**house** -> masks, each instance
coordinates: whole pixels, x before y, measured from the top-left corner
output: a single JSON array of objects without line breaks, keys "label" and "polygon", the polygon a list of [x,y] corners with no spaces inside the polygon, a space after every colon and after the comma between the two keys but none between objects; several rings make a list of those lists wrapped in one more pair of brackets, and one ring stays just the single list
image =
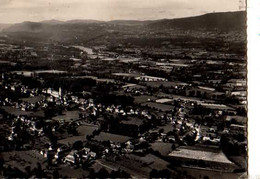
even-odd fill
[{"label": "house", "polygon": [[143,120],[140,119],[135,117],[129,117],[128,120],[122,120],[120,123],[120,130],[125,132],[124,133],[128,136],[135,136],[139,133],[141,129],[143,124]]},{"label": "house", "polygon": [[64,163],[77,164],[82,164],[89,161],[90,160],[92,160],[96,158],[96,153],[91,151],[90,149],[85,147],[85,148],[82,149],[78,151],[76,150],[72,150],[68,155],[64,157],[63,161]]},{"label": "house", "polygon": [[63,89],[59,88],[59,91],[57,91],[51,88],[49,88],[47,89],[42,91],[42,92],[50,95],[56,98],[58,98],[62,96],[62,90]]},{"label": "house", "polygon": [[247,122],[247,117],[241,116],[235,116],[237,115],[233,116],[227,115],[225,118],[226,121],[234,121],[240,124],[246,124]]},{"label": "house", "polygon": [[138,76],[140,77],[136,77],[135,79],[141,81],[169,81],[165,78],[158,77],[148,76]]},{"label": "house", "polygon": [[242,133],[246,132],[246,126],[245,125],[231,124],[230,127],[231,131],[236,132],[242,132]]},{"label": "house", "polygon": [[238,87],[246,87],[247,85],[247,84],[246,80],[240,79],[231,79],[224,85],[231,88]]}]

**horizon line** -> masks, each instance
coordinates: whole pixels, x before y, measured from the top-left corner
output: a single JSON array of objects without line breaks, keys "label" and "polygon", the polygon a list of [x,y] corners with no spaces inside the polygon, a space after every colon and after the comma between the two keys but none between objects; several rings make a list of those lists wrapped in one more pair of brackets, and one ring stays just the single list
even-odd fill
[{"label": "horizon line", "polygon": [[41,23],[45,21],[59,21],[65,23],[71,21],[77,20],[86,21],[98,21],[106,23],[108,22],[119,21],[135,21],[142,22],[149,21],[166,20],[180,19],[193,17],[197,17],[209,14],[225,13],[240,12],[247,12],[247,10],[236,10],[232,11],[221,11],[204,13],[199,15],[190,16],[186,16],[173,18],[168,18],[150,19],[142,19],[144,20],[136,19],[123,19],[107,20],[89,19],[80,18],[64,20],[56,19],[48,19],[37,21],[24,20],[24,21],[12,23],[5,23],[0,22],[0,24],[5,25],[11,25],[23,23],[28,22],[37,23]]}]

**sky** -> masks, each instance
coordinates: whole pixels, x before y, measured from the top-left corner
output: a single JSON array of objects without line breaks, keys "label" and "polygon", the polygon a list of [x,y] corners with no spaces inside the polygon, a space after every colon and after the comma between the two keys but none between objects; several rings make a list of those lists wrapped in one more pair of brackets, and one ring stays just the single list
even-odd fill
[{"label": "sky", "polygon": [[239,11],[240,0],[0,0],[0,23],[16,23],[26,21],[38,21],[54,19],[61,20],[84,19],[106,20],[105,21],[122,19],[127,20],[150,20],[168,18],[167,19],[193,16],[213,12]]}]

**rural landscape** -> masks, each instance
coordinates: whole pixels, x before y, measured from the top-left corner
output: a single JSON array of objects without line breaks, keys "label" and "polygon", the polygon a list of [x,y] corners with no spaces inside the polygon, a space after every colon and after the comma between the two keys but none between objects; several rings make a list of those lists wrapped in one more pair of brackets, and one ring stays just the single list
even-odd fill
[{"label": "rural landscape", "polygon": [[246,178],[247,164],[247,100],[246,11],[235,11],[233,12],[215,12],[191,17],[153,20],[122,20],[104,21],[79,19],[64,21],[54,19],[36,22],[27,21],[13,24],[0,24],[0,172],[0,178],[7,178],[137,178],[218,179],[227,178],[231,179]]}]

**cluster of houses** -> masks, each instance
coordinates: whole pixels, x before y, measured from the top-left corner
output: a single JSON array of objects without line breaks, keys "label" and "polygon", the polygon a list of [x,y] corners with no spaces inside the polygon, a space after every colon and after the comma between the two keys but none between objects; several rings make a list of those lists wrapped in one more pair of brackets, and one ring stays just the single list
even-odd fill
[{"label": "cluster of houses", "polygon": [[[197,74],[192,73],[191,78],[184,82],[174,81],[170,74],[192,72],[196,60],[189,60],[182,62],[176,59],[142,60],[131,56],[105,52],[99,48],[94,50],[78,46],[72,47],[81,53],[72,58],[73,63],[86,62],[86,58],[90,57],[89,62],[85,64],[89,72],[73,71],[72,76],[62,77],[62,80],[77,78],[90,78],[97,82],[94,87],[80,93],[63,88],[39,87],[33,88],[23,84],[19,79],[26,78],[35,79],[44,83],[44,77],[27,72],[11,71],[8,75],[2,74],[1,87],[5,92],[13,92],[19,97],[15,101],[12,96],[4,98],[0,97],[1,110],[3,117],[12,122],[7,137],[9,148],[18,148],[24,150],[35,148],[47,161],[49,166],[55,165],[60,166],[69,165],[85,167],[99,160],[117,156],[123,157],[130,154],[141,155],[158,152],[169,161],[179,162],[184,166],[199,167],[216,170],[232,171],[235,167],[234,163],[227,159],[220,148],[222,135],[237,135],[246,132],[243,120],[237,113],[236,106],[224,103],[227,97],[234,97],[242,105],[246,103],[246,81],[239,79],[226,80],[226,83]],[[115,86],[108,92],[103,92],[107,95],[120,95],[130,97],[134,101],[126,105],[117,101],[99,102],[95,93],[99,89],[110,85]],[[69,74],[62,71],[54,71],[42,70],[36,74],[47,73]],[[209,61],[198,65],[224,65],[213,61]],[[106,68],[106,64],[112,66],[111,70],[105,69],[101,73],[95,72],[100,68]],[[237,144],[247,145],[245,141],[236,140]],[[124,72],[118,73],[117,65],[121,66]],[[217,149],[208,150],[201,147],[203,145]],[[158,144],[166,146],[167,150],[162,147],[154,147]],[[144,72],[156,70],[154,74]],[[97,76],[82,76],[86,74]],[[89,64],[96,67],[90,68]],[[5,146],[0,148],[5,150]],[[217,167],[212,168],[213,164]],[[225,75],[221,73],[216,75]],[[15,79],[18,74],[19,78]]]}]

